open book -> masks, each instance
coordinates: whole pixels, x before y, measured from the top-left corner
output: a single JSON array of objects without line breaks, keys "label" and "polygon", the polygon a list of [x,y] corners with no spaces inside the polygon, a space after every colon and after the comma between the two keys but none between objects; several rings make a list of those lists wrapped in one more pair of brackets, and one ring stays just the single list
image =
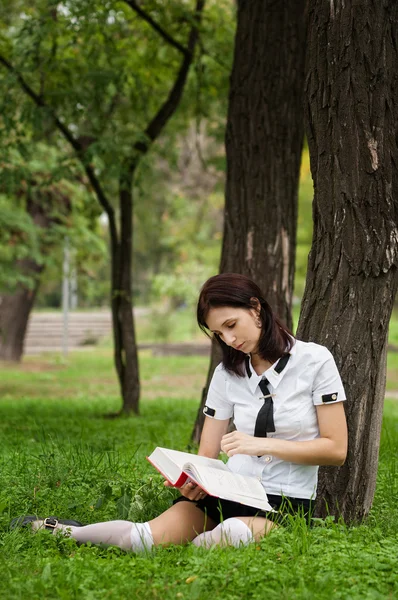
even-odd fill
[{"label": "open book", "polygon": [[192,480],[204,490],[207,494],[267,511],[273,510],[269,503],[265,490],[257,478],[234,473],[220,460],[195,455],[165,448],[157,447],[148,458],[149,462],[175,487],[182,487],[188,480]]}]

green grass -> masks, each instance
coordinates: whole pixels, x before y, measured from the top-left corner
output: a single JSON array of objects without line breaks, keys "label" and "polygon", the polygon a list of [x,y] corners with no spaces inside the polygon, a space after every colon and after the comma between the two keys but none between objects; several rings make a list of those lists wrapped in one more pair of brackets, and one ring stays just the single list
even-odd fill
[{"label": "green grass", "polygon": [[[157,549],[153,554],[136,556],[112,547],[78,546],[73,540],[49,535],[45,532],[7,531],[10,518],[22,514],[55,514],[88,522],[112,519],[147,520],[167,508],[176,492],[163,486],[161,478],[144,458],[157,444],[189,450],[190,433],[207,368],[207,359],[200,357],[152,357],[149,351],[140,355],[143,390],[140,416],[114,420],[106,419],[102,415],[119,409],[120,403],[110,352],[105,348],[72,354],[66,362],[54,357],[29,358],[19,367],[4,367],[0,374],[0,597],[6,599],[136,599],[259,599],[388,599],[398,597],[398,506],[398,400],[386,400],[380,452],[380,462],[375,502],[370,516],[364,524],[353,527],[327,520],[310,529],[299,519],[293,519],[287,527],[274,532],[259,544],[242,549],[198,549],[191,546]],[[390,366],[395,369],[397,355],[391,355]]]}]

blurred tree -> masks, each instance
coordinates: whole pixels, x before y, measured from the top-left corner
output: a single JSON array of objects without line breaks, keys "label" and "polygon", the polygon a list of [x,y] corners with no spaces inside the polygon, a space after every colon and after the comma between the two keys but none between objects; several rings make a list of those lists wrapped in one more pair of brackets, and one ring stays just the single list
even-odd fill
[{"label": "blurred tree", "polygon": [[307,131],[315,193],[313,209],[314,231],[298,331],[298,338],[325,344],[333,353],[342,376],[348,400],[346,406],[349,432],[348,457],[343,467],[321,469],[318,491],[318,514],[342,514],[346,520],[360,520],[370,511],[375,489],[385,386],[388,325],[398,285],[398,153],[397,134],[398,112],[398,5],[395,0],[355,2],[351,0],[326,3],[320,0],[309,0],[308,59],[305,96]]},{"label": "blurred tree", "polygon": [[[160,1],[148,2],[145,8],[133,0],[100,2],[88,5],[78,0],[61,4],[39,0],[16,12],[12,25],[6,20],[1,30],[0,47],[0,63],[9,74],[3,81],[3,119],[9,130],[20,122],[27,122],[43,133],[49,130],[58,132],[68,143],[79,161],[94,194],[108,218],[111,243],[112,282],[111,301],[113,324],[115,364],[123,399],[123,412],[138,412],[140,388],[132,302],[131,268],[133,232],[133,182],[140,162],[178,107],[193,59],[205,0],[196,0],[194,11],[189,10],[185,3],[170,2],[166,8]],[[21,101],[22,108],[15,111],[16,99]],[[117,209],[113,200],[116,195],[118,199]]]},{"label": "blurred tree", "polygon": [[[305,0],[292,0],[276,3],[271,0],[238,0],[237,27],[233,68],[231,78],[226,136],[227,172],[224,230],[220,271],[244,273],[256,281],[265,292],[271,305],[281,319],[291,327],[292,323],[291,313],[294,277],[297,216],[297,198],[304,125],[303,121],[302,96],[304,80]],[[193,432],[193,439],[198,442],[204,421],[203,407],[214,369],[220,359],[220,351],[214,342],[208,375]]]},{"label": "blurred tree", "polygon": [[0,359],[19,361],[22,355],[27,324],[41,281],[41,277],[45,268],[61,262],[57,249],[62,247],[66,234],[73,245],[79,245],[93,261],[104,255],[104,249],[93,230],[97,221],[92,214],[92,208],[87,207],[87,190],[79,180],[71,181],[63,178],[64,170],[59,163],[59,152],[43,143],[35,143],[24,135],[23,154],[18,152],[14,143],[3,144],[2,180],[0,202],[1,213],[0,218]]},{"label": "blurred tree", "polygon": [[[35,257],[27,253],[23,258],[19,258],[13,262],[12,272],[7,280],[8,285],[12,276],[16,284],[13,293],[1,293],[0,298],[0,360],[20,361],[23,351],[23,346],[28,320],[37,292],[40,282],[40,276],[44,268],[44,262],[41,257],[43,253],[47,253],[53,244],[44,233],[39,244],[40,253]],[[54,185],[45,191],[42,187],[39,192],[34,185],[29,185],[29,189],[25,193],[26,210],[17,212],[19,219],[14,222],[14,227],[10,227],[11,223],[8,218],[6,233],[8,240],[8,245],[13,245],[17,237],[29,231],[35,243],[38,229],[42,229],[47,233],[52,230],[54,225],[59,224],[61,218],[69,213],[70,209],[69,197],[63,194],[61,190]],[[29,222],[28,229],[23,226]],[[31,217],[31,222],[28,221],[27,216]],[[18,250],[22,248],[19,243]]]},{"label": "blurred tree", "polygon": [[[205,118],[198,123],[191,123],[189,128],[173,141],[173,149],[176,156],[174,164],[170,164],[170,160],[158,159],[156,165],[149,165],[151,178],[141,169],[139,176],[141,185],[137,192],[137,202],[135,214],[137,228],[134,262],[141,267],[136,269],[141,295],[145,294],[148,301],[152,299],[169,298],[168,306],[170,310],[182,303],[191,302],[191,294],[186,295],[187,285],[195,288],[195,295],[207,276],[215,272],[219,261],[222,223],[223,198],[222,187],[225,176],[223,165],[214,160],[223,150],[222,144],[214,137],[214,131],[210,131],[210,124]],[[176,280],[182,272],[184,281],[182,288]],[[157,292],[150,298],[155,286]],[[225,114],[226,110],[221,110],[221,117]],[[222,103],[217,101],[219,109]]]}]

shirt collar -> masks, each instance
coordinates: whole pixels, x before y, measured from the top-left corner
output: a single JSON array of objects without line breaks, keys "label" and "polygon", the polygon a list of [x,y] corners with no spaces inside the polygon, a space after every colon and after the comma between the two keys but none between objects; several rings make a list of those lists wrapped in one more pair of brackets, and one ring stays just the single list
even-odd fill
[{"label": "shirt collar", "polygon": [[[252,365],[250,355],[247,355],[248,359],[247,363],[251,376],[247,376],[248,385],[252,393],[254,394],[259,383],[262,377],[266,377],[274,389],[276,389],[291,365],[291,360],[287,363],[285,367],[281,373],[278,373],[275,369],[277,366],[280,359],[276,362],[268,369],[263,373],[259,375],[257,374]],[[293,341],[293,345],[289,352],[292,357],[296,351],[296,344],[294,339]]]}]

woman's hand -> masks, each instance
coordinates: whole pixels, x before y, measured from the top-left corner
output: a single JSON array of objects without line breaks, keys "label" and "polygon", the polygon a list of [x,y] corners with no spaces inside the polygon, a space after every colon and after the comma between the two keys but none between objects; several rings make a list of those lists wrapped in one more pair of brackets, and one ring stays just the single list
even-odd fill
[{"label": "woman's hand", "polygon": [[224,435],[221,441],[221,449],[230,457],[236,454],[244,454],[254,456],[260,456],[266,453],[265,444],[266,438],[262,438],[251,436],[242,432],[234,431],[234,432]]},{"label": "woman's hand", "polygon": [[[183,486],[179,488],[180,493],[185,497],[190,500],[196,501],[202,499],[207,496],[206,492],[199,487],[195,482],[193,482],[188,479]],[[173,487],[167,480],[163,483],[167,487]]]},{"label": "woman's hand", "polygon": [[221,449],[230,457],[236,454],[244,454],[254,456],[270,455],[284,461],[310,465],[330,465],[341,466],[346,458],[347,448],[347,430],[344,407],[342,401],[334,404],[327,404],[316,406],[317,416],[319,425],[320,437],[311,440],[301,441],[286,440],[273,437],[269,438],[255,437],[236,431],[223,436],[221,442]]}]

